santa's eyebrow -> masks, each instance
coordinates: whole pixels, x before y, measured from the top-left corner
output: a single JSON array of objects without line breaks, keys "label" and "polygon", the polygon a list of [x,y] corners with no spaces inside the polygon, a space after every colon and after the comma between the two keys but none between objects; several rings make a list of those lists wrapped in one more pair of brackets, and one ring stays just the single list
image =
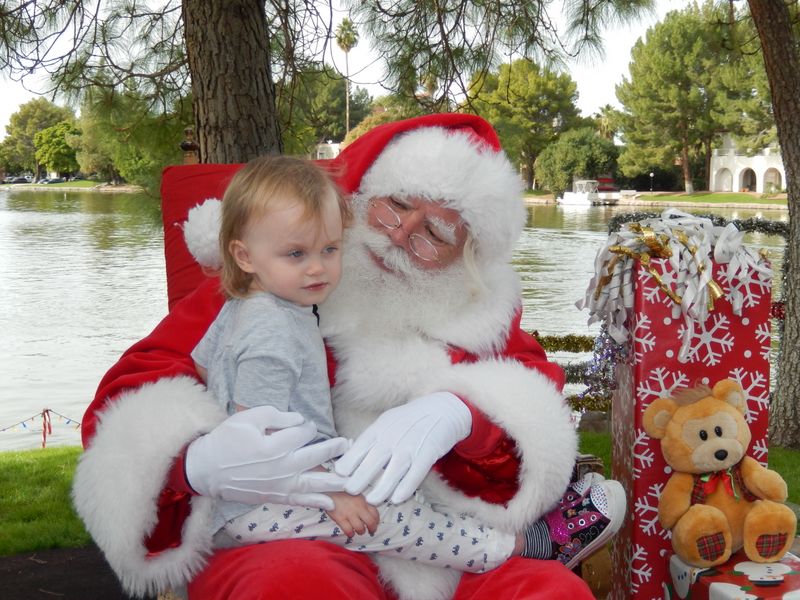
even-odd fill
[{"label": "santa's eyebrow", "polygon": [[455,232],[456,224],[447,221],[437,216],[429,216],[427,219],[429,225],[433,230],[435,234],[449,244],[455,245],[456,241],[456,236]]}]

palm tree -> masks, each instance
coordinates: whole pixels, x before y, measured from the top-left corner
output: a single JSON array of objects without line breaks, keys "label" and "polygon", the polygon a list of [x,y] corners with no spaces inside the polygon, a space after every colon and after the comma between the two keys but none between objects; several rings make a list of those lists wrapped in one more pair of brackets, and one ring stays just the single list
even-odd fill
[{"label": "palm tree", "polygon": [[345,53],[345,64],[346,72],[345,76],[346,82],[346,135],[350,130],[350,115],[349,102],[350,92],[349,69],[348,56],[349,52],[357,45],[359,38],[358,32],[353,23],[349,18],[344,18],[341,23],[337,26],[335,33],[337,46]]}]

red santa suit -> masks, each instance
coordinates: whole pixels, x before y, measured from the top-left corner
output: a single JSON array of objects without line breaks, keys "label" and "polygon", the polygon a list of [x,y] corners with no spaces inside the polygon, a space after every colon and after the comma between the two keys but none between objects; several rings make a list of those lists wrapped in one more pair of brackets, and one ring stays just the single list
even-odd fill
[{"label": "red santa suit", "polygon": [[[426,500],[445,511],[470,513],[487,524],[515,531],[540,517],[558,501],[567,485],[576,453],[576,437],[561,392],[563,373],[520,326],[520,286],[509,260],[524,221],[518,177],[511,168],[489,123],[471,115],[431,115],[378,127],[352,144],[329,165],[344,191],[353,195],[356,224],[345,240],[344,280],[321,309],[321,327],[329,352],[335,422],[340,434],[354,438],[386,410],[433,391],[450,391],[465,401],[472,415],[472,433],[438,461],[420,488]],[[127,591],[138,595],[187,585],[190,598],[312,597],[349,598],[557,598],[592,597],[583,582],[556,562],[514,558],[489,574],[465,574],[386,557],[378,560],[321,542],[282,541],[233,549],[215,549],[208,523],[212,499],[190,495],[173,483],[175,459],[188,442],[218,425],[226,416],[199,380],[189,355],[224,302],[216,279],[205,276],[194,259],[211,266],[215,261],[217,224],[212,202],[204,204],[184,226],[188,209],[208,198],[221,196],[237,165],[199,165],[167,168],[162,185],[170,312],[149,336],[128,350],[102,381],[82,423],[85,452],[77,469],[73,494],[77,510]],[[378,240],[387,236],[359,224],[369,197],[397,194],[439,200],[460,213],[470,232],[466,264],[417,277],[384,272],[368,256],[382,253]]]}]

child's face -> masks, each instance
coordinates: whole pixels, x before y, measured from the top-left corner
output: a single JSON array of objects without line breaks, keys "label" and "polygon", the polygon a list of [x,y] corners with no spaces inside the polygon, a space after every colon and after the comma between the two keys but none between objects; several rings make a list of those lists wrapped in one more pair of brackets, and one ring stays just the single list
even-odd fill
[{"label": "child's face", "polygon": [[291,197],[277,200],[272,208],[262,217],[247,226],[242,240],[231,242],[231,253],[241,269],[254,275],[251,290],[268,292],[285,300],[304,306],[322,303],[340,282],[341,270],[342,220],[337,200],[332,192],[324,203],[320,221],[303,219],[303,209],[300,203]]}]

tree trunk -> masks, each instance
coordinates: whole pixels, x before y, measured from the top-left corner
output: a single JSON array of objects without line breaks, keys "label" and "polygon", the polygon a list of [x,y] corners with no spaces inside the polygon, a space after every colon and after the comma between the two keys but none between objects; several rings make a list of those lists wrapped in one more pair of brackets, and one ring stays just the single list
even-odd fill
[{"label": "tree trunk", "polygon": [[525,158],[526,174],[526,191],[530,191],[533,189],[534,177],[534,166],[535,160],[532,158]]},{"label": "tree trunk", "polygon": [[218,163],[240,163],[264,154],[281,152],[282,148],[277,116],[275,88],[272,80],[268,32],[263,0],[183,0],[182,4],[187,56],[191,75],[196,139],[199,145],[199,162]]},{"label": "tree trunk", "polygon": [[345,52],[346,81],[346,134],[346,138],[350,131],[350,90],[349,71],[348,52]]},{"label": "tree trunk", "polygon": [[681,166],[684,182],[685,192],[691,195],[694,191],[689,158],[689,150],[687,141],[684,139],[681,151]]},{"label": "tree trunk", "polygon": [[704,150],[704,165],[706,177],[706,190],[710,192],[712,188],[712,184],[711,161],[713,152],[712,147],[712,141],[709,137],[709,139],[704,140],[703,144]]},{"label": "tree trunk", "polygon": [[784,273],[785,319],[778,368],[778,376],[771,408],[770,423],[770,435],[772,443],[787,448],[800,449],[800,413],[797,402],[800,397],[800,289],[800,216],[798,204],[800,200],[800,59],[786,2],[773,0],[749,0],[750,11],[760,38],[772,99],[773,108],[787,181],[789,220],[789,238]]}]

